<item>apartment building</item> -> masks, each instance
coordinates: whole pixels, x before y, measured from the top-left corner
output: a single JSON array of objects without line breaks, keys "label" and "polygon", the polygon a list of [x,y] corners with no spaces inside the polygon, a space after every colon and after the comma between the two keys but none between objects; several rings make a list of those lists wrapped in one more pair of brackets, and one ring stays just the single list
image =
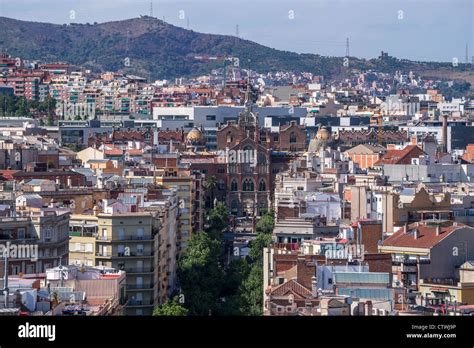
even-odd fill
[{"label": "apartment building", "polygon": [[[177,188],[178,210],[177,237],[177,243],[176,241],[178,255],[181,255],[187,249],[187,241],[194,231],[193,227],[195,222],[195,216],[193,213],[196,211],[194,205],[200,202],[195,200],[195,179],[191,176],[161,176],[156,178],[156,184],[168,189]],[[202,205],[202,196],[201,198],[201,207]]]},{"label": "apartment building", "polygon": [[0,242],[4,249],[4,252],[8,250],[9,262],[9,274],[16,275],[21,273],[26,274],[44,273],[46,269],[57,266],[60,262],[67,263],[68,261],[69,237],[68,233],[69,217],[69,211],[67,210],[48,208],[30,208],[16,212],[18,216],[12,217],[4,217],[0,218]]},{"label": "apartment building", "polygon": [[155,220],[152,214],[148,212],[137,212],[135,213],[115,213],[107,214],[101,213],[97,215],[98,221],[98,237],[96,245],[96,265],[110,267],[123,270],[127,273],[127,288],[128,302],[126,308],[126,315],[150,315],[154,306],[154,289],[157,285],[157,280],[154,276],[154,261],[158,245],[158,236],[155,232]]},{"label": "apartment building", "polygon": [[96,243],[98,235],[98,218],[94,215],[89,215],[75,214],[70,216],[69,233],[70,238],[69,243],[69,264],[83,266],[96,266]]}]

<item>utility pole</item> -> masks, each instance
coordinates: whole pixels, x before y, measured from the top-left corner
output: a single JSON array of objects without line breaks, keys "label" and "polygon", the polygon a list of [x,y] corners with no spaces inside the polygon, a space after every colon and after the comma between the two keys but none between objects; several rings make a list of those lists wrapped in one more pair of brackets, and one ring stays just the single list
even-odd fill
[{"label": "utility pole", "polygon": [[465,51],[465,63],[467,64],[469,63],[468,54],[468,45],[466,42]]},{"label": "utility pole", "polygon": [[4,286],[2,290],[4,295],[4,302],[5,308],[8,308],[8,297],[9,293],[8,282],[8,257],[6,253],[5,252],[4,263]]},{"label": "utility pole", "polygon": [[239,37],[239,26],[237,23],[236,28],[236,33],[235,35],[238,39]]}]

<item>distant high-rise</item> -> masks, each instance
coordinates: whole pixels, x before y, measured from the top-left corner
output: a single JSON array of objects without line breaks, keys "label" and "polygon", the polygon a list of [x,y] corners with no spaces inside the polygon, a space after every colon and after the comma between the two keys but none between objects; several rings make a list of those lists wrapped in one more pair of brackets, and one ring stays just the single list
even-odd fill
[{"label": "distant high-rise", "polygon": [[467,64],[469,63],[468,56],[468,45],[466,42],[465,51],[465,63]]}]

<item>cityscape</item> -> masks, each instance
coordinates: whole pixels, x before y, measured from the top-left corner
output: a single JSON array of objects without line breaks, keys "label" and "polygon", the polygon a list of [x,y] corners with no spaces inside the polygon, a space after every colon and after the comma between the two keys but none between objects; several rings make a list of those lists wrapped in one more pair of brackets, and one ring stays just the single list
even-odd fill
[{"label": "cityscape", "polygon": [[[195,32],[183,9],[180,27],[160,15],[159,1],[142,1],[139,17],[100,22],[74,21],[81,11],[68,10],[69,21],[58,19],[57,23],[0,16],[0,316],[43,317],[80,316],[252,316],[307,317],[474,316],[474,64],[472,27],[457,53],[446,53],[451,59],[413,59],[390,53],[390,46],[381,46],[376,57],[355,56],[350,28],[336,45],[341,55],[294,53],[247,40],[244,20],[234,24],[233,35]],[[297,22],[299,13],[290,7],[282,15]],[[26,323],[18,337],[37,337]],[[411,12],[401,9],[390,15],[402,21]]]}]

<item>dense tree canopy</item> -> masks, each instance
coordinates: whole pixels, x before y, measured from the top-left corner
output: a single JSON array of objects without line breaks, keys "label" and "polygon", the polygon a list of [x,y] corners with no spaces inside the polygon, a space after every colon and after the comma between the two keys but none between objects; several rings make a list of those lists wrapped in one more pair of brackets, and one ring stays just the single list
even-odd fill
[{"label": "dense tree canopy", "polygon": [[153,316],[185,316],[188,314],[188,310],[180,304],[177,296],[172,299],[169,300],[162,305],[156,307],[153,312]]},{"label": "dense tree canopy", "polygon": [[224,272],[219,260],[221,248],[221,243],[217,240],[213,239],[205,232],[199,232],[190,237],[187,251],[179,261],[178,268],[178,277],[180,286],[185,298],[185,305],[191,315],[208,315],[217,309],[217,304],[216,300],[220,293],[223,282]]}]

